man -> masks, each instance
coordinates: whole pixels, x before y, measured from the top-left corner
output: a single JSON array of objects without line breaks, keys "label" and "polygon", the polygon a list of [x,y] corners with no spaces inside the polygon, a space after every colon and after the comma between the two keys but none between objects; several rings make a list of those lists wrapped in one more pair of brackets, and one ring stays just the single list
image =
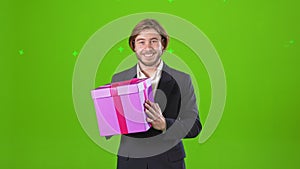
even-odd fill
[{"label": "man", "polygon": [[139,78],[151,77],[154,97],[154,102],[147,100],[145,103],[145,111],[147,115],[147,120],[152,126],[147,132],[143,132],[131,134],[122,135],[118,155],[117,169],[184,169],[185,165],[184,159],[185,154],[181,138],[192,138],[197,136],[200,132],[202,128],[199,118],[197,105],[193,87],[191,81],[190,76],[182,72],[173,69],[169,67],[161,60],[161,56],[166,49],[169,41],[169,37],[163,27],[156,21],[152,19],[145,19],[138,23],[133,30],[129,39],[129,44],[131,48],[135,53],[138,59],[138,63],[134,67],[114,75],[112,79],[112,82],[128,80],[136,77]]}]

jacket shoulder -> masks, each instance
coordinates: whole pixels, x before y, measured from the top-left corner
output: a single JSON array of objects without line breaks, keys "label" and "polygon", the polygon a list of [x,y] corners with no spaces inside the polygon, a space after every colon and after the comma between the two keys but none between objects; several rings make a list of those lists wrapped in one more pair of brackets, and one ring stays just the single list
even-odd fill
[{"label": "jacket shoulder", "polygon": [[174,78],[177,80],[188,80],[190,79],[190,75],[184,72],[174,69],[170,67],[168,67],[167,72],[168,73]]},{"label": "jacket shoulder", "polygon": [[112,82],[115,82],[127,80],[131,79],[135,74],[137,72],[133,71],[135,70],[135,66],[133,67],[120,72],[116,73],[112,76]]}]

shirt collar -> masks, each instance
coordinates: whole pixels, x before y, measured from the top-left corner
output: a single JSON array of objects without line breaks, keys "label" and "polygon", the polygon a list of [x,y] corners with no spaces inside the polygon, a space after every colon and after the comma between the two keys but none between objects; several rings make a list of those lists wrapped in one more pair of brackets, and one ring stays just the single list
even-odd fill
[{"label": "shirt collar", "polygon": [[[141,70],[139,64],[137,64],[137,78],[146,78],[146,76]],[[158,66],[155,75],[154,73],[154,77],[156,74],[161,72],[163,68],[164,63],[162,62],[164,61],[160,60],[160,64]]]}]

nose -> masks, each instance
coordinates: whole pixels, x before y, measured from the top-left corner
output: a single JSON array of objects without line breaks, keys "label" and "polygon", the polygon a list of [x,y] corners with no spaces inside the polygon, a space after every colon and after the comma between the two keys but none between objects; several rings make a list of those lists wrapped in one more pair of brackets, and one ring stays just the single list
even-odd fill
[{"label": "nose", "polygon": [[151,48],[152,50],[152,45],[150,41],[147,41],[145,45],[146,50],[147,49]]}]

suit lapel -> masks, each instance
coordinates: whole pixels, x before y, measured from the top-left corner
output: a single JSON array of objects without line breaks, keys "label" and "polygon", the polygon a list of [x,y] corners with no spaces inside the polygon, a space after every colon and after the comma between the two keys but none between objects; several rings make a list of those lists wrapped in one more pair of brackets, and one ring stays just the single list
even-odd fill
[{"label": "suit lapel", "polygon": [[154,100],[154,102],[158,103],[163,112],[163,115],[166,116],[165,111],[164,111],[166,107],[167,103],[168,100],[170,99],[172,90],[173,90],[174,82],[175,82],[173,78],[167,73],[164,71],[162,71],[161,79],[160,79],[156,92]]},{"label": "suit lapel", "polygon": [[172,78],[167,72],[163,71],[162,72],[161,77],[159,81],[159,83],[157,89],[159,89],[163,91],[164,91],[164,92],[166,95],[169,94],[170,90],[172,86],[170,86],[172,83]]},{"label": "suit lapel", "polygon": [[169,67],[164,63],[162,71],[161,78],[158,85],[157,89],[162,90],[162,91],[165,95],[167,98],[172,90],[173,86],[175,82],[175,81],[169,73],[170,71]]},{"label": "suit lapel", "polygon": [[[157,87],[157,92],[155,95],[155,102],[165,102],[162,100],[168,99],[169,96],[172,91],[173,86],[175,82],[175,81],[170,74],[171,73],[171,69],[164,63],[160,80],[159,79],[159,83]],[[135,67],[138,65],[136,65],[129,69],[127,74],[125,78],[124,76],[124,79],[129,79],[136,78],[137,76],[137,71],[136,73],[137,68]]]},{"label": "suit lapel", "polygon": [[127,74],[127,75],[126,79],[130,79],[138,77],[137,76],[137,66],[136,68],[137,65],[138,64],[135,65],[131,68],[129,70]]}]

